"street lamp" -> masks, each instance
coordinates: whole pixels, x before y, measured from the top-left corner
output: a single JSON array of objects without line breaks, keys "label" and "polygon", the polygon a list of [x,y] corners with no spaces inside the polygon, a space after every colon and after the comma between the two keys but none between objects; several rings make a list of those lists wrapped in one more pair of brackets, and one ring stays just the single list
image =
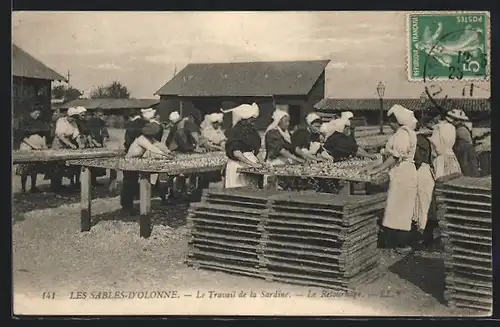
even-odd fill
[{"label": "street lamp", "polygon": [[421,120],[420,123],[421,127],[423,127],[424,121],[424,114],[425,104],[427,100],[427,94],[424,92],[422,92],[420,96],[421,113],[420,120]]},{"label": "street lamp", "polygon": [[380,105],[380,134],[384,134],[383,128],[384,129],[383,123],[384,119],[383,104],[383,98],[385,90],[385,85],[381,82],[379,82],[376,89],[379,97]]}]

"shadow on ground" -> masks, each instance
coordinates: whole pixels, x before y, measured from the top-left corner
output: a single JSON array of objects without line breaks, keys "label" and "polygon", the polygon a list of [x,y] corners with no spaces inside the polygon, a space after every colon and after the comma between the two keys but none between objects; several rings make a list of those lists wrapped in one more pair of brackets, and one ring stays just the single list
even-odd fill
[{"label": "shadow on ground", "polygon": [[[161,225],[168,226],[172,228],[176,228],[186,224],[186,218],[188,213],[189,203],[185,201],[175,204],[164,204],[158,199],[153,199],[151,205],[151,217],[153,225]],[[121,209],[94,216],[92,221],[92,225],[95,225],[102,221],[111,221],[134,222],[138,223],[140,218],[139,214],[133,215],[124,214]],[[136,205],[137,213],[140,208]]]},{"label": "shadow on ground", "polygon": [[401,278],[413,284],[418,287],[424,292],[433,296],[441,303],[445,303],[443,291],[444,290],[445,270],[443,258],[430,258],[415,254],[407,256],[389,267],[389,271],[397,275]]},{"label": "shadow on ground", "polygon": [[[65,187],[62,191],[57,194],[51,191],[49,185],[40,185],[39,187],[40,193],[17,193],[13,195],[13,201],[12,212],[14,223],[23,219],[21,214],[35,210],[41,210],[51,208],[56,208],[62,205],[80,202],[80,188],[76,187]],[[103,198],[110,198],[118,196],[120,193],[120,186],[114,191],[111,193],[105,183],[101,182],[102,185],[93,188],[92,199]]]}]

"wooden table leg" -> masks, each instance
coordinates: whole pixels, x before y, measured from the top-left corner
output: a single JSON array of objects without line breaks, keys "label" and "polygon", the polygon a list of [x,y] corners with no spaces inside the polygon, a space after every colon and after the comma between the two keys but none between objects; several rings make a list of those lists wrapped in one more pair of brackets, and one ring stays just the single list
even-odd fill
[{"label": "wooden table leg", "polygon": [[277,176],[273,175],[262,175],[262,187],[263,189],[272,190],[276,190],[278,185],[278,180]]},{"label": "wooden table leg", "polygon": [[352,194],[352,183],[349,181],[344,180],[340,180],[339,183],[340,191],[339,189],[339,194],[341,195],[348,196]]},{"label": "wooden table leg", "polygon": [[82,167],[81,170],[80,180],[81,186],[81,231],[90,231],[91,227],[91,204],[92,196],[91,191],[92,193],[91,180],[91,170],[87,167]]},{"label": "wooden table leg", "polygon": [[109,192],[112,192],[116,190],[117,186],[117,170],[111,169],[110,170],[109,186],[108,188]]},{"label": "wooden table leg", "polygon": [[150,173],[141,172],[139,177],[140,189],[140,236],[146,238],[150,237],[152,229],[150,224],[152,224],[150,215],[151,209],[151,192]]}]

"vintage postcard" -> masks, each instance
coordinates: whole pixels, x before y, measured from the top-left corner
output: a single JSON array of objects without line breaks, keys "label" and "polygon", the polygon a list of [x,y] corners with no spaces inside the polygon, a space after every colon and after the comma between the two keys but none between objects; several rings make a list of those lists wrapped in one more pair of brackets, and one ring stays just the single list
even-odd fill
[{"label": "vintage postcard", "polygon": [[259,315],[358,316],[490,316],[492,312],[492,266],[490,76],[490,16],[488,12],[117,12],[25,12],[12,12],[13,211],[12,230],[14,315]]}]

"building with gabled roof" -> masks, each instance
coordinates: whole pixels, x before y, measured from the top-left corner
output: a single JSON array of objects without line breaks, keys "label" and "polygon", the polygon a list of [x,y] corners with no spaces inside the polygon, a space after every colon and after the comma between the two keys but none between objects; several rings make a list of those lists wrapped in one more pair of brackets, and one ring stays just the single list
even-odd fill
[{"label": "building with gabled roof", "polygon": [[[51,84],[54,80],[67,82],[66,78],[56,72],[29,54],[19,47],[14,44],[12,46],[12,74],[13,78],[12,93],[13,127],[15,131],[19,122],[23,120],[28,114],[33,106],[39,106],[42,111],[43,118],[49,120],[51,113]],[[18,146],[18,140],[14,136],[14,146]]]},{"label": "building with gabled roof", "polygon": [[[202,115],[217,111],[232,108],[245,103],[251,104],[255,102],[259,105],[261,113],[257,121],[257,127],[261,129],[266,127],[270,121],[272,112],[277,105],[287,109],[290,113],[292,126],[302,122],[306,114],[313,110],[313,105],[323,99],[325,90],[325,70],[329,60],[311,60],[309,61],[252,62],[226,63],[199,63],[189,64],[154,94],[160,96],[159,113],[165,119],[173,110],[180,110],[184,116],[198,110]],[[230,115],[226,115],[226,127],[230,124]]]}]

